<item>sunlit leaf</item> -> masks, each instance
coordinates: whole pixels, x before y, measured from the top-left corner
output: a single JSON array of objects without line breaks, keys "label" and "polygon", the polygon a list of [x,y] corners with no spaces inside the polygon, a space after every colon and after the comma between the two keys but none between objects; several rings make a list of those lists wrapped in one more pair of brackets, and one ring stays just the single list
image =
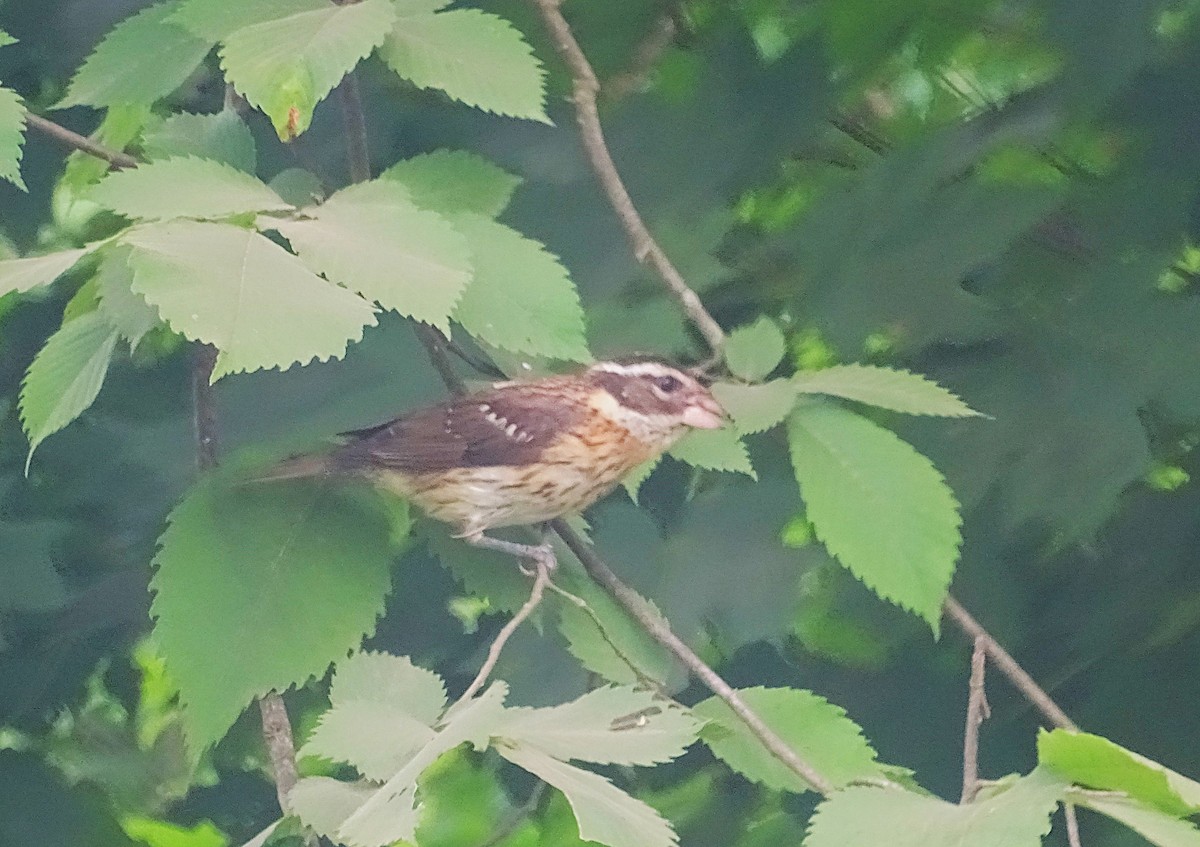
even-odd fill
[{"label": "sunlit leaf", "polygon": [[40,256],[0,261],[0,296],[13,292],[19,292],[52,282],[76,264],[81,258],[94,250],[95,246],[85,248],[61,251]]},{"label": "sunlit leaf", "polygon": [[750,461],[747,449],[738,434],[733,428],[727,426],[716,430],[696,430],[687,434],[668,451],[672,457],[697,467],[712,470],[742,473],[756,479],[757,475]]},{"label": "sunlit leaf", "polygon": [[732,372],[737,376],[750,381],[760,380],[773,371],[782,359],[785,352],[785,339],[777,324],[765,315],[753,324],[737,328],[729,334],[723,351],[726,362]]},{"label": "sunlit leaf", "polygon": [[419,722],[432,726],[446,707],[446,692],[441,678],[435,673],[415,665],[406,657],[367,651],[358,653],[339,663],[331,685],[330,698],[334,706],[355,701],[370,701],[389,704],[403,711]]},{"label": "sunlit leaf", "polygon": [[290,209],[289,205],[258,179],[223,163],[190,157],[170,158],[111,173],[92,189],[92,199],[119,214],[138,219],[201,218],[215,219],[262,211]]},{"label": "sunlit leaf", "polygon": [[761,432],[771,428],[783,421],[796,403],[797,391],[789,380],[774,380],[763,384],[749,385],[739,383],[719,382],[711,386],[712,393],[732,417],[737,431],[743,435]]},{"label": "sunlit leaf", "polygon": [[467,151],[455,150],[439,150],[397,162],[380,175],[381,179],[393,179],[399,181],[408,189],[413,202],[423,208],[445,213],[471,212],[493,218],[503,211],[521,180],[488,160]]},{"label": "sunlit leaf", "polygon": [[22,190],[27,190],[20,172],[25,125],[25,109],[18,94],[8,88],[0,87],[0,178],[10,182]]},{"label": "sunlit leaf", "polygon": [[910,414],[955,417],[976,416],[980,415],[952,393],[925,377],[902,370],[852,364],[835,366],[817,371],[798,374],[791,379],[792,384],[798,392],[826,394]]},{"label": "sunlit leaf", "polygon": [[420,750],[433,740],[435,733],[428,725],[417,720],[397,705],[379,700],[349,700],[337,704],[324,714],[301,750],[300,755],[319,756],[334,762],[343,762],[352,765],[365,777],[380,781],[388,779]]}]

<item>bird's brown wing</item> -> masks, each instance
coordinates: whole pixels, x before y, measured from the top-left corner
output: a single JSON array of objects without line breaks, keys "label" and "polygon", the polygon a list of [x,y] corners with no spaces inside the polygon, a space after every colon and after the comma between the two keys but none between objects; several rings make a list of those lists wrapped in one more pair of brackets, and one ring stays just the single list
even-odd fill
[{"label": "bird's brown wing", "polygon": [[527,465],[537,460],[547,446],[578,421],[586,408],[578,398],[527,384],[514,384],[483,393],[456,399],[440,406],[415,411],[386,424],[347,434],[353,440],[338,451],[334,458],[339,467],[349,470],[377,467],[410,473],[433,472],[462,467]]}]

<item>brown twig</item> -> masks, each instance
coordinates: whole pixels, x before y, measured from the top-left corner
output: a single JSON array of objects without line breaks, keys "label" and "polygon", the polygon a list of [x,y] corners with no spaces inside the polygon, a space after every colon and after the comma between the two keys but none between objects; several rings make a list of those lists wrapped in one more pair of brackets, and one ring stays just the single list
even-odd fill
[{"label": "brown twig", "polygon": [[944,613],[965,633],[974,639],[982,641],[988,656],[993,663],[1042,715],[1053,725],[1060,728],[1077,731],[1078,727],[1054,701],[1012,657],[952,596],[948,596],[943,607]]},{"label": "brown twig", "polygon": [[286,815],[290,812],[289,794],[298,781],[298,773],[296,761],[294,740],[290,721],[283,698],[276,691],[270,691],[258,701],[262,724],[262,734],[267,747],[275,782],[277,799],[282,813]]},{"label": "brown twig", "polygon": [[107,162],[116,169],[137,167],[139,163],[137,159],[123,152],[112,150],[86,137],[72,131],[52,121],[26,110],[26,124],[46,135],[57,140],[70,147]]},{"label": "brown twig", "polygon": [[1073,803],[1067,802],[1063,804],[1063,811],[1066,824],[1067,834],[1067,838],[1069,847],[1082,847],[1080,836],[1076,809]]},{"label": "brown twig", "polygon": [[981,636],[975,639],[969,682],[969,693],[963,751],[963,776],[960,803],[968,803],[974,799],[979,789],[979,768],[978,764],[979,732],[983,721],[990,717],[990,708],[986,699],[985,684],[986,650],[985,639]]},{"label": "brown twig", "polygon": [[569,68],[573,83],[573,98],[582,143],[589,163],[628,237],[635,257],[639,262],[652,267],[701,334],[714,354],[720,352],[725,340],[724,332],[649,232],[626,189],[606,144],[599,116],[597,101],[600,85],[588,60],[582,51],[560,9],[560,0],[533,0],[559,54]]}]

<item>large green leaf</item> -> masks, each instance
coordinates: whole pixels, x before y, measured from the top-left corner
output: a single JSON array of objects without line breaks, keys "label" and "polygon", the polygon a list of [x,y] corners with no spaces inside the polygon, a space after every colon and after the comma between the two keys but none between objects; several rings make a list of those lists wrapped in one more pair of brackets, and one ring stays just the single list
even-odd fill
[{"label": "large green leaf", "polygon": [[757,475],[750,461],[748,452],[738,433],[731,427],[727,426],[716,430],[695,430],[687,434],[668,451],[672,457],[697,467],[712,470],[742,473],[757,480]]},{"label": "large green leaf", "polygon": [[783,358],[786,343],[782,332],[774,321],[764,316],[755,323],[738,328],[729,334],[723,352],[727,364],[734,375],[749,381],[759,381],[773,371]]},{"label": "large green leaf", "polygon": [[397,162],[381,174],[379,178],[399,180],[409,191],[412,201],[420,207],[444,213],[471,212],[493,218],[503,211],[521,180],[490,161],[470,152],[458,150],[438,150]]},{"label": "large green leaf", "polygon": [[[836,786],[881,775],[875,752],[863,736],[860,727],[847,717],[843,710],[809,691],[787,688],[760,688],[740,689],[740,696],[796,753]],[[712,721],[701,733],[701,737],[717,757],[748,778],[774,789],[799,793],[812,789],[809,785],[770,753],[721,699],[713,695],[693,708],[694,715]]]},{"label": "large green leaf", "polygon": [[584,335],[584,317],[577,293],[564,267],[538,243],[505,226],[480,215],[464,213],[453,216],[452,222],[467,238],[471,248],[475,273],[453,315],[469,332],[488,343],[511,351],[568,360],[584,361],[590,358]]},{"label": "large green leaf", "polygon": [[281,10],[277,16],[235,30],[224,36],[220,56],[228,80],[247,101],[267,114],[281,139],[293,138],[308,129],[316,105],[364,58],[380,44],[395,19],[395,12],[389,0],[363,0],[357,3],[338,5],[316,0],[301,0],[292,6]]},{"label": "large green leaf", "polygon": [[1092,810],[1119,822],[1140,835],[1148,842],[1159,847],[1200,847],[1200,830],[1192,822],[1172,816],[1158,809],[1123,796],[1101,796],[1088,792],[1081,792],[1072,796],[1078,805]]},{"label": "large green leaf", "polygon": [[156,127],[146,131],[143,137],[143,150],[152,161],[176,157],[194,156],[228,165],[248,174],[255,173],[257,166],[257,151],[254,139],[248,127],[237,111],[229,108],[213,114],[194,114],[183,112],[172,114]]},{"label": "large green leaf", "polygon": [[14,292],[22,292],[38,286],[49,284],[75,265],[81,258],[96,249],[95,245],[85,248],[66,250],[39,256],[0,261],[0,296]]},{"label": "large green leaf", "polygon": [[173,328],[189,338],[212,344],[220,350],[212,379],[231,373],[275,367],[286,368],[295,363],[343,356],[348,342],[360,340],[363,328],[375,322],[373,309],[365,300],[314,275],[300,260],[260,234],[228,224],[182,221],[132,228],[121,239],[133,249],[129,262],[134,271],[133,290],[147,300]]},{"label": "large green leaf", "polygon": [[166,2],[151,6],[121,22],[100,43],[76,73],[59,107],[86,105],[104,107],[128,103],[151,104],[173,92],[194,72],[211,48],[214,41],[198,37],[170,19],[181,6],[181,2]]},{"label": "large green leaf", "polygon": [[843,408],[823,403],[803,403],[789,417],[788,428],[791,457],[809,517],[824,545],[839,561],[881,597],[920,614],[937,633],[944,599],[954,570],[961,541],[957,503],[941,475],[928,460],[889,431]]},{"label": "large green leaf", "polygon": [[10,182],[23,190],[27,190],[20,171],[25,125],[25,109],[18,94],[8,88],[0,87],[0,178]]},{"label": "large green leaf", "polygon": [[29,367],[21,390],[21,419],[30,447],[26,463],[26,471],[37,447],[45,438],[66,426],[91,405],[101,388],[119,335],[99,314],[92,312],[70,321],[49,338]]},{"label": "large green leaf", "polygon": [[136,348],[141,339],[152,329],[160,324],[157,311],[132,290],[133,272],[127,263],[132,249],[119,246],[103,252],[94,280],[98,297],[98,308],[101,315],[129,344],[131,348]]},{"label": "large green leaf", "polygon": [[[155,620],[154,639],[180,692],[189,747],[196,753],[217,741],[252,698],[302,682],[324,670],[373,631],[390,584],[391,551],[389,526],[381,511],[364,505],[366,499],[337,494],[324,484],[230,484],[222,477],[202,479],[172,512],[154,563],[152,614]],[[213,656],[237,657],[214,665]]]},{"label": "large green leaf", "polygon": [[439,88],[458,101],[498,114],[549,122],[544,110],[544,70],[519,31],[503,18],[475,9],[460,9],[441,13],[408,15],[400,18],[380,48],[380,57],[397,73],[422,88]]},{"label": "large green leaf", "polygon": [[378,180],[343,188],[320,206],[307,210],[305,219],[273,222],[269,224],[281,232],[308,266],[390,309],[434,325],[449,333],[449,317],[472,276],[469,244],[443,216],[415,206],[403,184],[393,180]]},{"label": "large green leaf", "polygon": [[712,393],[732,417],[737,431],[743,435],[760,432],[771,428],[783,421],[796,404],[797,390],[789,380],[780,379],[757,385],[748,385],[739,383],[719,382],[711,386]]},{"label": "large green leaf", "polygon": [[249,26],[278,19],[303,10],[311,10],[320,8],[319,4],[310,0],[243,0],[237,3],[230,3],[226,0],[183,0],[170,20],[212,43],[221,41],[234,32]]},{"label": "large green leaf", "polygon": [[117,213],[136,219],[198,218],[216,219],[262,211],[279,211],[292,208],[257,178],[223,163],[189,156],[147,163],[137,168],[113,172],[101,181],[92,191],[92,199]]},{"label": "large green leaf", "polygon": [[836,366],[813,372],[798,374],[792,379],[792,384],[799,392],[831,395],[909,414],[954,417],[976,416],[980,414],[968,406],[955,395],[925,377],[902,370],[852,364]]}]

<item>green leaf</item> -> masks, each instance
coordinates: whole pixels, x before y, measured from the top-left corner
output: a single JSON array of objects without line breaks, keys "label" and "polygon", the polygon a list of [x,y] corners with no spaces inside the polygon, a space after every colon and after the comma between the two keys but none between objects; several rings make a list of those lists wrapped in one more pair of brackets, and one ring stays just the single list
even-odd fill
[{"label": "green leaf", "polygon": [[292,208],[257,178],[223,163],[188,156],[184,158],[171,158],[111,173],[94,188],[91,197],[98,203],[124,216],[137,219],[199,218],[217,219],[262,211],[280,211]]},{"label": "green leaf", "polygon": [[648,690],[625,687],[606,687],[596,689],[569,703],[545,708],[509,708],[503,726],[497,734],[562,760],[581,760],[600,764],[651,765],[669,761],[681,755],[694,740],[701,723],[685,711],[666,702]]},{"label": "green leaf", "polygon": [[26,112],[20,96],[9,88],[0,87],[0,178],[8,181],[22,190],[27,190],[21,175],[20,166],[24,141],[25,119]]},{"label": "green leaf", "polygon": [[353,185],[334,194],[322,205],[305,211],[306,219],[269,223],[286,237],[300,257],[310,268],[384,306],[449,332],[449,317],[472,276],[469,243],[444,217],[413,205],[404,186],[395,181],[379,180]]},{"label": "green leaf", "polygon": [[274,20],[304,9],[310,10],[319,8],[318,4],[309,0],[243,0],[237,3],[230,3],[226,0],[184,0],[170,21],[213,43],[222,41],[235,31],[257,24]]},{"label": "green leaf", "polygon": [[395,20],[395,12],[389,0],[364,0],[354,4],[337,5],[318,0],[301,0],[279,10],[277,16],[235,30],[224,36],[220,56],[228,80],[247,101],[267,114],[282,141],[292,138],[308,129],[315,106],[364,58],[380,44]]},{"label": "green leaf", "polygon": [[0,261],[0,296],[15,292],[23,292],[38,286],[49,284],[75,265],[81,258],[94,250],[99,244],[83,248],[61,251],[40,256]]},{"label": "green leaf", "polygon": [[94,280],[99,298],[99,310],[105,319],[134,349],[145,335],[161,323],[157,311],[132,289],[134,274],[128,263],[131,252],[130,248],[118,246],[103,252]]},{"label": "green leaf", "polygon": [[[846,716],[844,710],[809,691],[787,688],[767,688],[757,687],[738,691],[742,698],[791,748],[836,786],[881,775],[875,752],[863,736],[861,728]],[[771,754],[722,700],[713,696],[696,705],[692,711],[695,716],[712,722],[701,731],[701,737],[715,755],[739,773],[770,788],[800,793],[812,789],[809,785]]]},{"label": "green leaf", "polygon": [[661,455],[640,464],[622,479],[621,484],[633,501],[637,503],[641,487],[661,462]]},{"label": "green leaf", "polygon": [[8,46],[18,42],[18,40],[5,31],[0,30],[0,47]]},{"label": "green leaf", "polygon": [[[304,824],[317,832],[331,837],[340,825],[375,793],[377,786],[365,783],[349,783],[323,776],[301,778],[289,793],[289,800],[293,810]],[[416,809],[411,807],[406,810],[397,810],[403,817],[397,823],[415,831],[416,823]]]},{"label": "green leaf", "polygon": [[775,369],[783,358],[786,348],[785,337],[774,320],[764,316],[753,324],[737,328],[729,334],[723,351],[726,363],[733,374],[748,381],[759,381]]},{"label": "green leaf", "polygon": [[442,13],[407,16],[399,20],[380,47],[380,57],[398,74],[421,88],[438,88],[454,99],[493,113],[551,123],[544,111],[544,70],[521,33],[503,18],[475,9],[460,9]]},{"label": "green leaf", "polygon": [[435,673],[415,665],[407,657],[390,655],[386,653],[365,651],[357,653],[338,664],[331,686],[330,699],[334,706],[357,701],[367,701],[390,704],[402,710],[412,718],[429,726],[433,726],[446,707],[446,692],[441,678]]},{"label": "green leaf", "polygon": [[1115,796],[1098,796],[1084,792],[1073,792],[1072,798],[1076,804],[1109,817],[1141,835],[1145,840],[1159,847],[1200,847],[1200,832],[1194,824],[1128,798]]},{"label": "green leaf", "polygon": [[[217,742],[250,700],[318,675],[372,632],[390,585],[390,527],[380,510],[365,508],[362,498],[340,496],[321,484],[227,484],[222,477],[209,477],[198,482],[171,514],[154,563],[152,616],[155,620],[154,637],[172,679],[178,684],[188,745],[194,754]],[[213,656],[238,657],[214,668]]]},{"label": "green leaf", "polygon": [[896,847],[1039,847],[1051,826],[1050,817],[1066,787],[1035,772],[993,796],[967,804],[951,804],[935,797],[900,790],[857,786],[838,791],[819,805],[812,819],[803,847],[845,847],[849,845],[886,845]]},{"label": "green leaf", "polygon": [[907,371],[880,367],[853,364],[835,366],[813,372],[796,374],[792,379],[793,385],[798,392],[831,395],[909,414],[951,417],[982,416],[955,395],[927,378]]},{"label": "green leaf", "polygon": [[941,475],[926,458],[892,433],[858,415],[831,404],[807,403],[799,405],[788,420],[789,445],[793,464],[810,519],[826,548],[858,578],[884,599],[918,613],[938,633],[942,606],[955,565],[961,540],[957,503]]},{"label": "green leaf", "polygon": [[1200,809],[1200,784],[1097,735],[1057,729],[1049,732],[1041,731],[1038,737],[1038,761],[1075,783],[1091,788],[1122,792],[1165,813],[1179,817],[1192,814]]},{"label": "green leaf", "polygon": [[694,430],[686,435],[668,451],[672,457],[697,467],[712,470],[741,473],[757,480],[757,475],[750,461],[747,449],[738,434],[733,428],[727,426],[716,430]]},{"label": "green leaf", "polygon": [[76,73],[59,108],[80,105],[106,107],[127,103],[152,104],[179,88],[203,61],[213,42],[197,36],[170,20],[180,7],[180,2],[166,2],[151,6],[121,22],[99,44]]},{"label": "green leaf", "polygon": [[237,112],[230,108],[213,114],[176,113],[169,116],[157,127],[146,132],[143,139],[143,150],[151,161],[176,157],[194,156],[228,165],[248,174],[255,173],[257,166],[257,151],[253,137],[248,127]]},{"label": "green leaf", "polygon": [[475,273],[453,316],[471,334],[492,345],[515,352],[575,361],[590,360],[584,335],[584,316],[577,293],[565,269],[542,245],[503,225],[482,216],[465,213],[451,217],[452,223],[467,238],[471,248]]},{"label": "green leaf", "polygon": [[155,225],[135,227],[121,237],[124,243],[134,248],[128,262],[134,271],[133,290],[145,298],[175,330],[189,338],[213,344],[220,350],[212,380],[231,373],[277,367],[343,356],[348,343],[361,339],[363,327],[374,324],[374,310],[366,301],[313,275],[297,258],[258,233],[227,224],[173,221]]},{"label": "green leaf", "polygon": [[422,208],[444,213],[471,212],[495,219],[506,207],[514,191],[522,182],[521,178],[509,173],[483,157],[462,150],[438,150],[397,162],[382,173],[379,178],[398,180],[408,189],[413,202]]},{"label": "green leaf", "polygon": [[604,777],[562,762],[531,746],[506,744],[497,746],[497,751],[508,760],[538,777],[563,793],[570,805],[577,821],[580,839],[615,847],[674,847],[679,842],[669,823],[650,807],[617,788]]},{"label": "green leaf", "polygon": [[304,756],[319,756],[331,761],[351,764],[365,777],[379,781],[387,780],[419,751],[433,740],[435,733],[428,725],[417,720],[397,705],[377,700],[352,700],[338,704],[324,714],[299,753]]},{"label": "green leaf", "polygon": [[297,207],[309,206],[322,200],[327,194],[320,180],[315,174],[301,168],[288,168],[275,175],[268,184],[277,193],[288,202]]},{"label": "green leaf", "polygon": [[26,474],[35,449],[45,438],[66,426],[91,405],[103,383],[119,334],[93,311],[67,323],[50,337],[29,366],[22,387],[20,402],[22,424],[30,443],[26,464]]},{"label": "green leaf", "polygon": [[711,386],[712,393],[732,417],[737,432],[743,435],[765,431],[782,422],[796,404],[797,390],[789,380],[774,380],[763,384],[749,385],[739,383],[719,382]]}]

